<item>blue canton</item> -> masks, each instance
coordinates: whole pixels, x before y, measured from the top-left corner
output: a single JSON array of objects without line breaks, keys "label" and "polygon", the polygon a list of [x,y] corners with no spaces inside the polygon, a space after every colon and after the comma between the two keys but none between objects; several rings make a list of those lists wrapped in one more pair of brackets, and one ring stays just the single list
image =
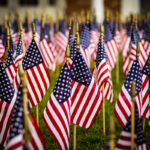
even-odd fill
[{"label": "blue canton", "polygon": [[27,70],[37,65],[39,65],[39,64],[44,62],[40,52],[36,43],[34,39],[33,39],[26,53],[22,62],[23,68],[25,70]]},{"label": "blue canton", "polygon": [[78,51],[74,59],[70,70],[71,70],[71,76],[72,80],[73,80],[82,84],[86,86],[89,86],[91,82],[92,78],[92,76],[88,67],[85,61],[80,52],[81,51]]},{"label": "blue canton", "polygon": [[97,69],[100,63],[103,59],[106,59],[107,62],[107,60],[104,46],[104,42],[102,45],[101,39],[99,39],[98,50],[97,49],[96,63],[96,65]]},{"label": "blue canton", "polygon": [[10,66],[14,63],[13,53],[11,49],[8,50],[8,55],[6,61],[5,68],[9,67]]},{"label": "blue canton", "polygon": [[76,46],[77,38],[75,36],[75,38],[70,49],[70,58],[73,60],[76,55]]},{"label": "blue canton", "polygon": [[18,45],[16,51],[16,57],[22,54],[23,53],[22,44],[21,36],[18,41]]},{"label": "blue canton", "polygon": [[131,95],[131,88],[133,80],[135,81],[136,85],[136,95],[138,95],[141,90],[142,86],[142,72],[140,66],[140,65],[137,59],[133,62],[133,64],[128,74],[127,73],[127,77],[124,83],[124,85],[129,94]]},{"label": "blue canton", "polygon": [[64,102],[68,100],[68,99],[71,95],[71,78],[70,71],[67,64],[65,63],[63,68],[62,69],[58,79],[54,88],[53,93],[56,98],[56,100],[57,100],[59,104],[63,104]]},{"label": "blue canton", "polygon": [[12,99],[14,94],[14,90],[11,84],[7,74],[4,68],[2,63],[0,61],[0,99],[5,101],[9,103],[10,103]]},{"label": "blue canton", "polygon": [[80,39],[80,43],[82,46],[83,50],[84,50],[89,47],[90,43],[90,34],[89,27],[88,26],[84,24],[83,27],[83,31],[81,33]]},{"label": "blue canton", "polygon": [[13,111],[11,122],[10,128],[10,132],[9,136],[8,141],[12,139],[16,136],[20,134],[23,134],[24,124],[24,119],[23,104],[23,97],[22,88],[22,84],[20,84],[17,95],[17,97]]}]

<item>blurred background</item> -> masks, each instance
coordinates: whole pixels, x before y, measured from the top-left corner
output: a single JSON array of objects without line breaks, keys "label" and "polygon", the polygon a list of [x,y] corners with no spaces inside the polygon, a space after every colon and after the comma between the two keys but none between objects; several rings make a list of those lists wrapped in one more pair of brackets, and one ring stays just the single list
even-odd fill
[{"label": "blurred background", "polygon": [[45,14],[49,13],[53,16],[54,20],[59,12],[59,14],[64,14],[71,15],[75,13],[77,13],[84,9],[85,10],[95,10],[97,15],[97,18],[98,22],[102,22],[102,21],[104,17],[104,10],[107,8],[113,12],[118,11],[121,15],[123,19],[132,12],[135,13],[143,13],[143,14],[149,11],[150,9],[150,0],[0,0],[0,18],[1,18],[0,22],[2,22],[2,18],[11,11],[12,12],[16,11],[17,9],[20,13],[21,17],[23,17],[26,10],[28,10],[30,13],[31,20],[34,16],[35,13],[38,16],[43,10]]}]

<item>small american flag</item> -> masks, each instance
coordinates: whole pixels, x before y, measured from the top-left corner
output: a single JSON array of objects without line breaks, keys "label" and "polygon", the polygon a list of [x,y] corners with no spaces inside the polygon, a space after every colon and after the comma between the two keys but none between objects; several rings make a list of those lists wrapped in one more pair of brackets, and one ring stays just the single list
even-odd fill
[{"label": "small american flag", "polygon": [[100,90],[101,89],[103,84],[104,86],[104,94],[103,96],[109,100],[111,101],[109,102],[113,102],[113,92],[112,83],[109,70],[108,68],[106,55],[104,47],[104,43],[103,45],[100,38],[99,41],[99,43],[98,48],[96,60],[96,68],[95,68],[97,71],[97,82]]},{"label": "small american flag", "polygon": [[1,78],[0,83],[0,144],[4,145],[5,144],[9,129],[11,116],[13,108],[16,98],[16,94],[9,79],[4,67],[3,66],[3,65],[0,61],[0,80]]},{"label": "small american flag", "polygon": [[[141,119],[140,121],[139,116],[139,115],[136,105],[135,106],[135,136],[134,140],[135,142],[135,146],[134,146],[136,150],[148,150],[148,147],[146,143],[142,129]],[[121,133],[121,135],[116,146],[115,150],[124,150],[131,149],[131,116],[130,116],[125,126],[125,127]]]},{"label": "small american flag", "polygon": [[102,94],[99,89],[93,77],[92,76],[86,63],[80,52],[81,51],[78,51],[71,66],[72,87],[71,99],[72,103],[71,110],[71,120],[73,123],[85,128],[89,128],[92,125],[95,118],[103,102],[103,98]]},{"label": "small american flag", "polygon": [[24,136],[24,116],[23,101],[22,84],[20,84],[17,94],[17,98],[15,103],[11,120],[10,126],[10,130],[7,142],[5,149],[9,150],[16,149],[27,149],[40,150],[44,150],[45,148],[45,143],[41,133],[37,125],[33,116],[29,116],[28,119],[29,130],[31,138],[32,139],[26,142],[28,143],[25,143]]},{"label": "small american flag", "polygon": [[6,61],[5,67],[6,71],[11,83],[13,84],[14,78],[15,78],[17,69],[14,62],[13,54],[13,50],[11,49],[8,50],[8,55]]},{"label": "small american flag", "polygon": [[106,54],[108,62],[109,68],[111,70],[113,69],[117,60],[116,59],[118,51],[115,41],[113,38],[113,36],[111,31],[109,22],[105,22],[104,25],[104,36],[105,46]]},{"label": "small american flag", "polygon": [[29,47],[29,48],[26,53],[22,62],[23,70],[25,70],[27,75],[27,86],[29,93],[29,100],[32,107],[36,105],[41,101],[47,90],[50,85],[50,77],[41,54],[36,43],[34,39],[33,39]]},{"label": "small american flag", "polygon": [[71,94],[71,76],[70,71],[66,63],[65,62],[63,69],[62,69],[56,84],[54,89],[47,104],[45,110],[44,108],[43,117],[45,122],[49,130],[56,141],[60,148],[60,149],[64,150],[69,149],[69,143],[70,125],[70,119],[71,115],[70,110],[71,106],[71,102],[70,98]]},{"label": "small american flag", "polygon": [[23,49],[22,45],[23,47],[22,42],[21,36],[18,41],[18,45],[16,51],[16,53],[15,64],[17,68],[18,64],[19,63],[22,61],[23,57]]},{"label": "small american flag", "polygon": [[87,25],[83,24],[83,29],[80,36],[80,44],[83,50],[81,50],[81,52],[83,56],[83,57],[85,60],[88,66],[89,68],[90,66],[91,57],[90,52],[91,54],[90,49],[91,51],[90,46],[90,34],[89,27]]},{"label": "small american flag", "polygon": [[138,106],[139,113],[141,116],[142,100],[142,72],[140,66],[140,65],[137,59],[133,62],[133,64],[130,70],[122,87],[121,91],[119,95],[119,97],[116,103],[114,111],[116,116],[122,127],[125,127],[126,124],[129,116],[131,115],[131,89],[132,81],[135,80],[136,86],[136,98],[135,96],[137,106]]},{"label": "small american flag", "polygon": [[142,71],[142,83],[143,81],[142,86],[142,116],[143,116],[147,118],[149,118],[150,114],[150,101],[149,94],[150,90],[149,92],[150,88],[149,78],[150,76],[149,63],[149,59],[147,59],[147,61]]},{"label": "small american flag", "polygon": [[5,48],[2,42],[2,40],[0,40],[0,61],[2,61],[5,50]]}]

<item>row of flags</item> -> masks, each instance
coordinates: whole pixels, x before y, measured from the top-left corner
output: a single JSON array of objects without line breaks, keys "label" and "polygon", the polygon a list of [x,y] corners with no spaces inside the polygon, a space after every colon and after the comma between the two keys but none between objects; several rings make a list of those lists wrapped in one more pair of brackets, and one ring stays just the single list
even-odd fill
[{"label": "row of flags", "polygon": [[[148,52],[149,48],[146,33],[149,28],[149,23],[146,23],[146,30],[139,31],[137,27],[137,22],[128,23],[128,28],[116,29],[116,22],[106,18],[100,28],[95,21],[94,15],[92,22],[89,18],[89,13],[85,22],[81,22],[79,27],[77,26],[75,36],[73,33],[74,22],[72,20],[69,24],[64,20],[59,20],[58,31],[52,34],[51,27],[55,31],[56,26],[55,22],[53,27],[46,23],[43,25],[43,21],[34,20],[35,26],[32,31],[28,30],[25,23],[22,34],[20,24],[15,20],[12,24],[12,30],[10,27],[4,28],[1,37],[0,48],[1,52],[0,75],[1,79],[0,86],[0,144],[4,145],[6,149],[12,149],[18,146],[28,149],[45,149],[45,144],[41,133],[33,117],[29,115],[28,124],[31,136],[30,143],[24,140],[24,114],[22,90],[22,84],[18,69],[19,63],[26,74],[26,81],[28,92],[28,104],[29,109],[37,105],[41,101],[50,85],[51,81],[47,68],[55,72],[58,63],[63,65],[63,67],[43,113],[43,118],[50,132],[56,141],[60,149],[69,149],[70,122],[84,128],[90,128],[92,125],[96,116],[102,105],[105,98],[113,103],[113,88],[110,71],[114,68],[117,61],[118,53],[122,52],[124,62],[123,65],[126,64],[126,69],[123,69],[126,79],[123,85],[114,109],[115,114],[119,122],[124,129],[118,142],[116,149],[127,149],[126,144],[123,145],[123,142],[128,143],[131,138],[131,118],[131,85],[134,79],[136,86],[136,108],[135,119],[137,128],[135,131],[136,149],[148,149],[142,130],[140,121],[141,115],[150,119],[149,82],[149,65]],[[92,58],[96,61],[92,74],[89,69]],[[69,60],[66,60],[66,52],[70,51]],[[126,30],[131,27],[130,33]],[[138,48],[141,52],[135,52]],[[128,146],[130,148],[131,142]],[[69,25],[69,31],[67,28]]]}]

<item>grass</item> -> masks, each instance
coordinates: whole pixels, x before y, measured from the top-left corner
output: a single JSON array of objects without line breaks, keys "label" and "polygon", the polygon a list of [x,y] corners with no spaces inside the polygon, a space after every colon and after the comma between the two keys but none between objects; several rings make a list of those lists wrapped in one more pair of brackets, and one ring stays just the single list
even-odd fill
[{"label": "grass", "polygon": [[[79,127],[77,127],[76,144],[76,149],[79,150],[88,150],[92,149],[97,150],[104,149],[106,146],[110,138],[109,133],[109,118],[111,114],[114,118],[115,124],[115,141],[116,143],[118,139],[122,130],[122,129],[114,114],[114,110],[115,102],[117,99],[122,86],[125,79],[124,75],[122,71],[122,58],[120,53],[119,58],[119,77],[120,81],[118,86],[116,83],[116,77],[115,73],[116,68],[114,68],[112,72],[111,72],[113,84],[114,94],[114,101],[112,105],[109,101],[105,100],[106,116],[106,135],[104,138],[103,134],[102,123],[102,107],[93,125],[90,129],[86,129]],[[56,143],[47,128],[43,120],[42,115],[44,109],[46,105],[50,95],[55,85],[57,79],[59,75],[62,66],[58,66],[56,73],[49,71],[51,78],[51,85],[48,90],[41,103],[39,103],[39,120],[40,128],[46,143],[46,150],[55,150],[59,149]],[[150,129],[148,128],[148,124],[146,121],[146,125],[144,133],[147,142],[150,148]],[[74,149],[73,148],[73,125],[71,122],[70,131],[70,150]],[[33,108],[32,111],[35,116],[35,108]],[[1,146],[0,149],[4,149]],[[93,62],[92,65],[93,67]]]}]

